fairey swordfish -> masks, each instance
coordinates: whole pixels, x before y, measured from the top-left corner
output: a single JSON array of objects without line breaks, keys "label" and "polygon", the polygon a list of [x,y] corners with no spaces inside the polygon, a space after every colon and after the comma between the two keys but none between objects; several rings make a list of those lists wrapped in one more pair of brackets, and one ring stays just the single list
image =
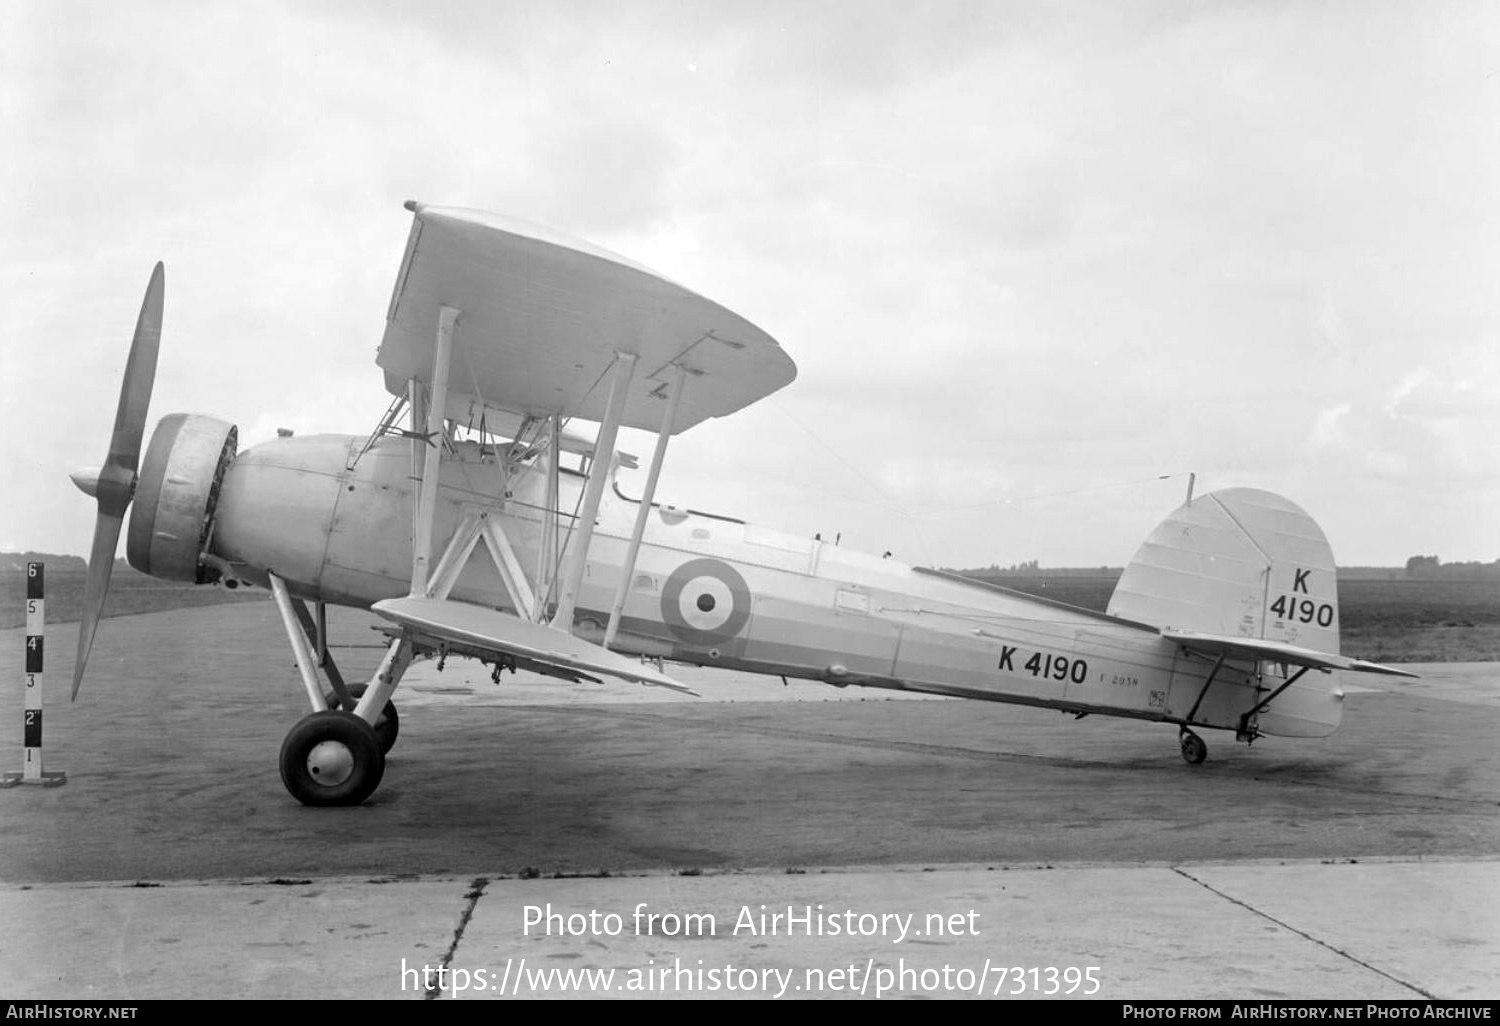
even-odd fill
[{"label": "fairey swordfish", "polygon": [[[127,559],[140,572],[177,581],[267,588],[275,599],[312,710],[285,736],[279,766],[288,792],[307,805],[359,804],[378,788],[399,723],[392,695],[414,658],[453,655],[570,680],[616,677],[650,686],[679,687],[663,670],[665,661],[1176,724],[1185,761],[1201,764],[1207,748],[1194,729],[1223,729],[1248,742],[1262,735],[1321,738],[1340,725],[1343,672],[1408,673],[1340,655],[1336,564],[1322,531],[1296,504],[1264,491],[1237,488],[1203,495],[1179,507],[1143,542],[1102,615],[716,515],[656,504],[653,496],[669,438],[709,418],[729,415],[792,382],[796,367],[773,338],[742,317],[629,260],[577,239],[494,214],[409,203],[414,216],[377,360],[394,401],[369,435],[283,437],[238,452],[236,427],[213,416],[174,414],[164,417],[139,458],[161,332],[165,273],[156,266],[139,316],[106,465],[73,477],[99,503],[73,689],[81,683],[128,505]],[[368,682],[345,682],[328,650],[326,605],[370,608],[388,624],[385,658]],[[630,497],[616,483],[620,426],[657,432],[642,496]]]}]

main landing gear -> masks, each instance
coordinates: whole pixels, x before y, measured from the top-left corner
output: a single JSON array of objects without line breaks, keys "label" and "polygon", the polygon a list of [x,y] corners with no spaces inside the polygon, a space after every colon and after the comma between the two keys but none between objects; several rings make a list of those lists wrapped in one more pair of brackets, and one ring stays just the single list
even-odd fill
[{"label": "main landing gear", "polygon": [[1186,727],[1181,727],[1179,740],[1182,757],[1189,765],[1199,765],[1205,761],[1207,754],[1207,746],[1201,737]]},{"label": "main landing gear", "polygon": [[[327,709],[316,710],[295,724],[283,742],[280,757],[280,772],[285,787],[297,800],[308,806],[343,806],[360,804],[372,795],[382,781],[386,755],[394,745],[399,731],[399,717],[395,703],[388,698],[372,722],[356,711],[369,686],[362,684],[346,689],[343,700],[336,690],[326,695]],[[382,692],[389,694],[411,660],[411,645],[404,639],[396,640],[373,680]]]},{"label": "main landing gear", "polygon": [[[414,657],[412,639],[405,634],[392,641],[381,664],[367,684],[347,686],[327,650],[326,630],[321,603],[315,620],[302,601],[292,597],[285,583],[273,574],[267,574],[313,712],[293,725],[282,745],[279,762],[280,774],[289,794],[308,806],[345,806],[361,804],[376,791],[384,774],[386,753],[393,747],[399,732],[399,715],[390,697]],[[334,690],[325,694],[318,679],[317,669],[322,668]]]},{"label": "main landing gear", "polygon": [[[394,744],[400,728],[395,702],[388,700],[373,726],[354,713],[354,702],[341,710],[338,692],[327,693],[328,710],[314,712],[296,723],[285,739],[280,752],[280,773],[287,790],[303,804],[314,806],[358,805],[374,793],[383,776],[385,757]],[[366,685],[357,685],[346,692],[356,700],[366,692]]]}]

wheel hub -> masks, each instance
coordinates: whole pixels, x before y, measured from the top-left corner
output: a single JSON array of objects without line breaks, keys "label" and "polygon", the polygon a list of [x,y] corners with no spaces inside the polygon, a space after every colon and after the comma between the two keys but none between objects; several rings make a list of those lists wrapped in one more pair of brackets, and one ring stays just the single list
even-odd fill
[{"label": "wheel hub", "polygon": [[348,779],[353,773],[355,760],[353,754],[347,746],[341,742],[329,740],[321,742],[313,747],[307,756],[307,769],[311,779],[323,786],[336,787]]}]

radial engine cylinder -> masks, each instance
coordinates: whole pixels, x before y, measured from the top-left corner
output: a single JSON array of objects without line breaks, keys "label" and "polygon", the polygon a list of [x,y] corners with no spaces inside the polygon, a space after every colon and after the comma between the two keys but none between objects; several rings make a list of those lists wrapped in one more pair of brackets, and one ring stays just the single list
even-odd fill
[{"label": "radial engine cylinder", "polygon": [[237,451],[237,430],[234,425],[203,415],[171,414],[158,423],[139,472],[127,540],[127,556],[131,567],[155,577],[209,584],[218,574],[199,559],[209,546],[222,480]]}]

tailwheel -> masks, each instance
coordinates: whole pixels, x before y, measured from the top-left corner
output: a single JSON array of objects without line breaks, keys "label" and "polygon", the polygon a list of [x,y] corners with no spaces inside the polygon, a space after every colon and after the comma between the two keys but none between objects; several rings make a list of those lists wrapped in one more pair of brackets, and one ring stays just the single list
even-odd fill
[{"label": "tailwheel", "polygon": [[[374,724],[375,732],[380,742],[382,754],[388,753],[396,742],[399,732],[399,718],[396,705],[393,700],[388,700]],[[340,709],[340,703],[336,692],[331,691],[325,696],[329,709]],[[363,696],[367,688],[366,684],[358,684],[348,689],[356,701]],[[350,707],[344,711],[352,713],[354,708]]]},{"label": "tailwheel", "polygon": [[285,787],[299,801],[308,806],[339,806],[360,804],[376,790],[383,775],[385,758],[376,730],[363,720],[347,712],[330,710],[314,713],[300,720],[286,736],[280,754],[280,771]]},{"label": "tailwheel", "polygon": [[1190,765],[1196,765],[1201,764],[1205,761],[1207,753],[1207,745],[1198,735],[1190,730],[1183,728],[1180,737],[1180,746],[1183,759]]}]

